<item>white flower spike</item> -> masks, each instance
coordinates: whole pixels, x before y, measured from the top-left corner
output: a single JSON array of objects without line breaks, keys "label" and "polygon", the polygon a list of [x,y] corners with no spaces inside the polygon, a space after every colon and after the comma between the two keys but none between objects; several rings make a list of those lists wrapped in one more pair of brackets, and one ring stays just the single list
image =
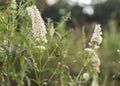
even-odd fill
[{"label": "white flower spike", "polygon": [[102,35],[100,24],[99,24],[95,26],[95,29],[91,39],[89,43],[89,46],[93,46],[95,48],[99,48],[99,46],[102,42],[102,38],[103,39],[101,35]]},{"label": "white flower spike", "polygon": [[85,48],[86,53],[87,52],[90,57],[88,58],[87,58],[89,63],[92,67],[93,71],[97,73],[100,73],[100,68],[99,68],[101,63],[99,58],[97,54],[93,49],[89,48]]},{"label": "white flower spike", "polygon": [[29,16],[30,16],[32,21],[32,25],[33,31],[32,29],[33,36],[35,39],[35,41],[39,41],[40,40],[46,43],[47,43],[46,35],[47,31],[46,33],[46,28],[43,20],[39,11],[40,10],[38,10],[36,5],[32,5],[32,6],[26,8],[27,11]]},{"label": "white flower spike", "polygon": [[83,76],[84,81],[85,80],[89,80],[89,74],[88,73],[84,73]]},{"label": "white flower spike", "polygon": [[16,9],[17,7],[17,5],[16,0],[11,0],[11,5],[9,6],[13,9]]}]

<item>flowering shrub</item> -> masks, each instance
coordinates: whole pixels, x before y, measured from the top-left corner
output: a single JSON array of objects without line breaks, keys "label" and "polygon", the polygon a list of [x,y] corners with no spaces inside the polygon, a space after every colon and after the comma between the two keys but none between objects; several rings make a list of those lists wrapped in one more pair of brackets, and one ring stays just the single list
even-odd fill
[{"label": "flowering shrub", "polygon": [[[11,3],[10,7],[4,11],[0,14],[0,86],[99,86],[104,85],[102,86],[107,86],[107,78],[108,76],[101,67],[102,66],[103,67],[108,64],[106,62],[103,66],[103,61],[101,57],[101,52],[102,51],[98,52],[100,49],[104,49],[106,42],[108,38],[103,40],[100,24],[95,25],[94,33],[93,33],[89,43],[86,44],[87,35],[85,34],[84,27],[78,41],[75,41],[76,37],[76,33],[78,33],[78,31],[73,30],[75,29],[66,30],[67,27],[65,23],[70,17],[70,14],[67,15],[62,17],[59,23],[54,26],[54,22],[52,22],[49,18],[47,22],[48,23],[45,23],[38,8],[37,7],[31,0],[22,4],[17,5],[16,1],[12,0]],[[120,54],[119,52],[119,48],[118,46],[115,52],[118,54],[118,58]],[[112,85],[109,84],[108,85],[113,86],[119,86],[119,84],[117,85],[113,85],[115,83],[113,80]],[[117,77],[116,75],[112,76],[116,79],[119,75],[119,72]],[[104,42],[102,47],[101,47],[102,41]],[[88,45],[87,47],[85,46]]]}]

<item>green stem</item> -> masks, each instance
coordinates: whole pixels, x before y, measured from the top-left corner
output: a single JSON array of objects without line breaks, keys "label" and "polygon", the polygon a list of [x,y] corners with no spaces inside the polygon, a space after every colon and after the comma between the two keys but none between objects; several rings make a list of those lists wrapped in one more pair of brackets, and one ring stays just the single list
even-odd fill
[{"label": "green stem", "polygon": [[91,86],[99,86],[98,81],[98,75],[99,74],[95,73],[93,75],[93,80]]},{"label": "green stem", "polygon": [[52,52],[49,56],[46,62],[43,66],[42,69],[44,69],[49,61],[50,60],[49,57],[51,57],[54,53],[58,47],[58,45],[56,45],[56,46]]},{"label": "green stem", "polygon": [[42,74],[41,76],[42,68],[42,60],[41,51],[40,49],[39,58],[39,63],[38,61],[39,65],[38,63],[39,67],[38,66],[39,70],[39,81],[38,79],[39,86],[40,86],[41,80]]},{"label": "green stem", "polygon": [[84,69],[84,68],[83,66],[77,76],[75,81],[77,82],[81,74]]}]

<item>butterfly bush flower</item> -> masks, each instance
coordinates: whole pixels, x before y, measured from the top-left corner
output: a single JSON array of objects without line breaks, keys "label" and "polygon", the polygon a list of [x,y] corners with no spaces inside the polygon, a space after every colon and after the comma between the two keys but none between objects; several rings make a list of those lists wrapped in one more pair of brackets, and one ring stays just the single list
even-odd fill
[{"label": "butterfly bush flower", "polygon": [[47,43],[46,34],[46,28],[43,20],[39,11],[36,6],[37,5],[33,5],[31,6],[26,8],[27,11],[29,16],[31,17],[32,23],[32,27],[33,31],[32,29],[33,36],[35,39],[35,41],[39,41],[40,40],[46,43]]},{"label": "butterfly bush flower", "polygon": [[90,48],[85,48],[85,50],[88,56],[87,57],[87,61],[89,66],[90,64],[90,69],[92,73],[92,77],[93,79],[91,85],[92,86],[99,86],[98,79],[98,73],[100,73],[100,69],[99,66],[100,68],[100,63],[101,63],[99,58],[97,54],[94,49]]},{"label": "butterfly bush flower", "polygon": [[102,35],[101,37],[102,34],[100,24],[99,24],[95,26],[95,29],[91,39],[89,43],[89,46],[93,46],[95,48],[99,48],[99,46],[102,42]]},{"label": "butterfly bush flower", "polygon": [[93,49],[89,48],[85,48],[85,50],[87,53],[89,57],[87,59],[89,64],[91,65],[93,73],[94,72],[99,73],[100,71],[99,67],[101,62],[100,61],[100,60],[97,54]]},{"label": "butterfly bush flower", "polygon": [[46,50],[45,46],[36,46],[36,48],[41,50],[42,51]]},{"label": "butterfly bush flower", "polygon": [[11,5],[9,6],[13,9],[16,9],[17,7],[17,5],[16,0],[11,0]]},{"label": "butterfly bush flower", "polygon": [[89,81],[89,74],[88,73],[84,73],[83,75],[83,79],[87,81],[88,79]]},{"label": "butterfly bush flower", "polygon": [[90,48],[85,48],[85,51],[87,55],[87,61],[88,63],[91,67],[90,71],[91,70],[93,72],[92,76],[93,80],[91,84],[91,86],[99,86],[98,81],[98,73],[100,73],[100,69],[99,66],[100,68],[100,63],[101,63],[97,53],[96,54],[96,49],[98,49],[99,48],[101,43],[102,43],[102,35],[101,37],[102,34],[100,24],[99,24],[95,26],[95,29],[93,34],[89,43]]},{"label": "butterfly bush flower", "polygon": [[10,12],[9,13],[13,14],[17,12],[16,9],[17,9],[17,5],[16,0],[11,0],[10,7]]}]

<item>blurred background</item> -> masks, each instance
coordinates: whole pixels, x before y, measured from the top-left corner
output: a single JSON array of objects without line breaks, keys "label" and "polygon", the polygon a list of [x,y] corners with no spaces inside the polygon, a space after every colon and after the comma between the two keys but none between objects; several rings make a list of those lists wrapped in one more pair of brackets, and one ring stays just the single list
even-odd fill
[{"label": "blurred background", "polygon": [[103,26],[106,27],[110,26],[108,25],[112,19],[114,22],[115,20],[117,28],[119,28],[120,24],[120,12],[119,7],[120,9],[120,0],[45,0],[45,6],[42,14],[43,14],[44,19],[45,17],[53,19],[55,21],[59,21],[61,17],[61,16],[65,15],[69,12],[71,12],[71,20],[70,20],[66,23],[70,26],[79,28],[82,27],[82,26],[88,24],[86,25],[91,25],[95,23],[99,23]]},{"label": "blurred background", "polygon": [[[71,12],[71,18],[67,23],[68,26],[78,28],[82,27],[84,24],[86,27],[86,23],[88,25],[91,25],[95,23],[100,23],[102,26],[107,27],[108,27],[111,20],[114,21],[115,21],[117,29],[118,28],[120,27],[120,9],[119,11],[120,5],[120,0],[37,0],[37,3],[36,3],[41,12],[44,19],[49,18],[51,18],[53,21],[58,22],[60,20],[61,16],[65,15],[69,12]],[[0,0],[0,10],[2,10],[6,7],[3,6],[7,6],[11,0]],[[21,1],[27,1],[25,0],[15,0],[19,3]]]}]

